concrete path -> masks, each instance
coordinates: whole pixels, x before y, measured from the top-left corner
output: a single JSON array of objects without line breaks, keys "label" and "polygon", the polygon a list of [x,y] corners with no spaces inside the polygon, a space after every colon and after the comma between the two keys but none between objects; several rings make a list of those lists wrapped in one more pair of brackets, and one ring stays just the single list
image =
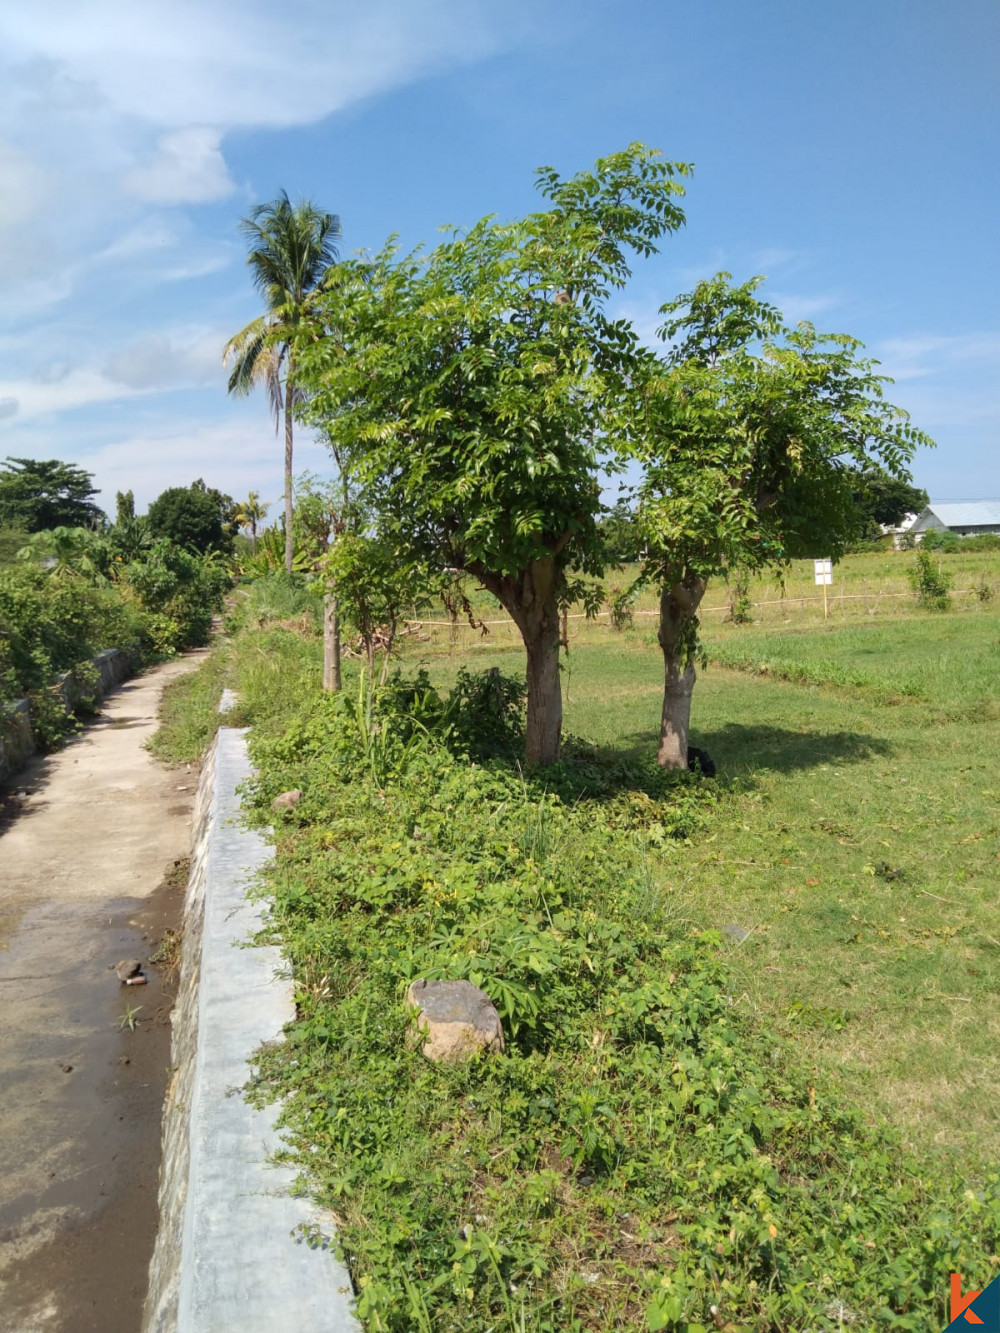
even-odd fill
[{"label": "concrete path", "polygon": [[[159,699],[165,683],[198,664],[197,654],[126,683],[106,703],[101,716],[61,752],[34,762],[18,779],[29,794],[0,836],[0,1333],[134,1333],[138,1329],[155,1229],[160,1114],[169,1065],[169,1013],[174,979],[151,967],[149,986],[122,988],[110,969],[121,958],[149,959],[165,927],[179,925],[196,772],[163,768],[142,747],[156,730]],[[134,1029],[122,1024],[128,1006],[135,1008]]]}]

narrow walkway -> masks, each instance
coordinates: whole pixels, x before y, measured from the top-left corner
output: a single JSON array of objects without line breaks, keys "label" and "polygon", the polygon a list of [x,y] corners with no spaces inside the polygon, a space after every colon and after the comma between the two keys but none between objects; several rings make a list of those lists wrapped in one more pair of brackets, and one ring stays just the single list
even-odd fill
[{"label": "narrow walkway", "polygon": [[[142,748],[155,731],[159,698],[167,682],[198,664],[189,657],[127,683],[106,702],[102,715],[63,751],[32,763],[19,780],[30,795],[0,831],[0,1333],[137,1333],[156,1225],[160,1114],[169,1066],[169,1011],[175,979],[151,967],[146,988],[122,988],[111,969],[120,958],[149,959],[165,927],[179,925],[183,884],[197,774],[164,769]],[[136,1009],[133,1029],[122,1025],[127,1005]]]}]

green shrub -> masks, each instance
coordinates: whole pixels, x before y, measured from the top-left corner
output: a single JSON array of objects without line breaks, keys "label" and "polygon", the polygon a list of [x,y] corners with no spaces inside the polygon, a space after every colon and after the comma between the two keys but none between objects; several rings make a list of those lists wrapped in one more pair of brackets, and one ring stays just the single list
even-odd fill
[{"label": "green shrub", "polygon": [[962,540],[957,534],[949,530],[938,530],[930,529],[924,533],[920,544],[923,551],[934,551],[952,553],[959,551]]},{"label": "green shrub", "polygon": [[220,560],[215,555],[197,555],[160,538],[140,557],[125,567],[122,574],[122,588],[142,614],[146,649],[153,655],[169,655],[183,648],[200,646],[208,642],[213,614],[221,609],[224,594],[229,585],[229,577]]},{"label": "green shrub", "polygon": [[611,627],[620,633],[633,627],[634,620],[634,607],[637,596],[636,590],[632,587],[623,587],[619,585],[613,585],[608,591],[606,599]]},{"label": "green shrub", "polygon": [[727,618],[734,624],[749,624],[752,620],[753,603],[750,594],[750,575],[747,569],[738,569],[731,574],[729,584],[729,614]]},{"label": "green shrub", "polygon": [[926,540],[917,551],[914,565],[908,570],[908,578],[921,606],[928,609],[947,610],[950,604],[949,591],[952,585],[952,578],[941,570],[940,565],[936,564],[926,546]]}]

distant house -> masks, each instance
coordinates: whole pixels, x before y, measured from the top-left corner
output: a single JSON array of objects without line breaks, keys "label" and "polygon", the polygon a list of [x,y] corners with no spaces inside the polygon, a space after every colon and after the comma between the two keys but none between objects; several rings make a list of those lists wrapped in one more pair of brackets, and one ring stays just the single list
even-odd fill
[{"label": "distant house", "polygon": [[985,533],[1000,533],[1000,500],[985,500],[972,502],[936,503],[926,506],[907,529],[918,541],[925,532],[950,530],[960,537]]}]

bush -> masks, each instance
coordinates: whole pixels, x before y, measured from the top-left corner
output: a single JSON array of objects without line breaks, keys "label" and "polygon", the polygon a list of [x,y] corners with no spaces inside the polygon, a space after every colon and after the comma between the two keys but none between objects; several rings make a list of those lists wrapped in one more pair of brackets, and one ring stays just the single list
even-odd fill
[{"label": "bush", "polygon": [[915,562],[908,572],[908,578],[921,606],[928,609],[947,610],[950,604],[949,591],[952,585],[952,578],[943,572],[926,548],[926,540],[917,552]]},{"label": "bush", "polygon": [[727,618],[734,624],[742,625],[751,623],[752,619],[753,604],[750,594],[750,574],[745,568],[733,572],[729,582],[729,613]]},{"label": "bush", "polygon": [[974,553],[1000,550],[1000,533],[984,533],[961,536],[949,530],[931,530],[924,533],[920,544],[923,549],[948,554],[961,553]]},{"label": "bush", "polygon": [[142,621],[111,588],[98,588],[78,578],[57,579],[34,569],[22,567],[16,570],[0,570],[0,702],[26,696],[31,701],[33,728],[42,746],[50,746],[73,725],[73,719],[49,688],[56,674],[75,670],[107,646],[137,647],[142,633]]},{"label": "bush", "polygon": [[921,541],[921,548],[925,551],[933,551],[951,553],[957,552],[965,539],[960,538],[957,534],[949,530],[932,530],[925,531]]},{"label": "bush", "polygon": [[221,562],[211,555],[198,556],[161,538],[141,557],[124,568],[122,587],[143,615],[145,648],[154,655],[169,655],[184,648],[200,646],[208,642],[213,614],[221,609],[224,594],[229,585],[229,577]]},{"label": "bush", "polygon": [[634,619],[634,606],[637,594],[633,587],[624,588],[619,585],[613,585],[608,591],[606,601],[611,626],[615,631],[622,632],[633,627]]}]

